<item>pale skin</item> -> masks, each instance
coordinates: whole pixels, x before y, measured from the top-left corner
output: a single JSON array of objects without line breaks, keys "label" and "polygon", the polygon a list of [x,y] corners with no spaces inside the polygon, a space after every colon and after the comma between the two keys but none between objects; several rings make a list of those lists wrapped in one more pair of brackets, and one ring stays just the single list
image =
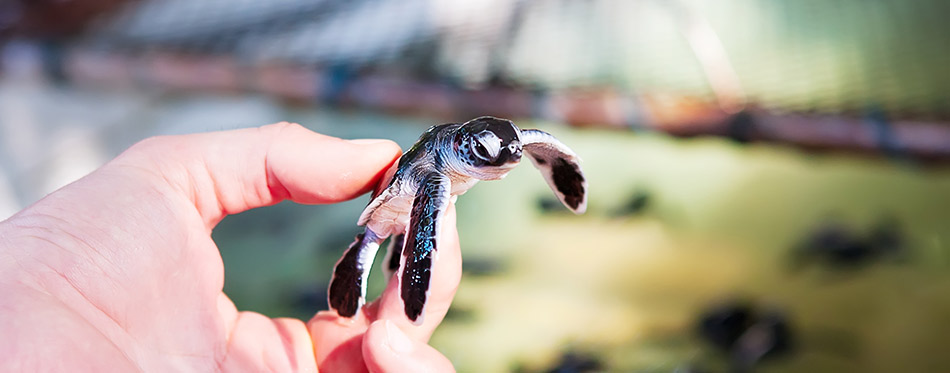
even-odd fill
[{"label": "pale skin", "polygon": [[453,206],[445,215],[423,324],[415,327],[405,316],[395,276],[379,298],[367,305],[351,320],[326,311],[318,313],[308,322],[288,318],[271,319],[258,313],[238,311],[222,290],[225,279],[221,256],[209,233],[225,216],[287,200],[309,204],[325,204],[351,199],[371,190],[401,153],[396,143],[384,140],[347,141],[315,133],[295,124],[281,123],[252,129],[153,138],[142,141],[91,174],[59,190],[0,224],[0,371],[213,371],[444,372],[453,370],[450,361],[426,343],[448,309],[461,277],[461,260]]}]

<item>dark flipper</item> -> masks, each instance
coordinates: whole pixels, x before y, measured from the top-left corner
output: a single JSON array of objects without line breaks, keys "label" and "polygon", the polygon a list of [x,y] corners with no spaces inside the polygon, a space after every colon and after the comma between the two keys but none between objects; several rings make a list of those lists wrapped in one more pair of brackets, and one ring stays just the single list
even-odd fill
[{"label": "dark flipper", "polygon": [[542,173],[546,181],[562,203],[574,212],[580,214],[587,210],[587,184],[580,167],[578,157],[565,145],[549,134],[539,130],[528,129],[520,131],[524,152],[528,155],[532,162]]},{"label": "dark flipper", "polygon": [[440,231],[442,215],[449,204],[451,184],[448,177],[434,171],[426,176],[420,186],[412,206],[410,225],[403,254],[406,258],[401,281],[401,296],[404,302],[406,315],[413,322],[421,325],[422,319],[418,317],[423,313],[430,282],[433,255],[437,249],[438,235]]},{"label": "dark flipper", "polygon": [[397,271],[400,265],[400,260],[405,242],[405,234],[394,234],[390,240],[385,259],[382,268],[387,280]]},{"label": "dark flipper", "polygon": [[353,317],[365,302],[366,284],[367,277],[381,240],[368,228],[364,233],[357,235],[355,240],[337,263],[330,284],[328,292],[328,301],[330,308],[336,311],[342,317]]}]

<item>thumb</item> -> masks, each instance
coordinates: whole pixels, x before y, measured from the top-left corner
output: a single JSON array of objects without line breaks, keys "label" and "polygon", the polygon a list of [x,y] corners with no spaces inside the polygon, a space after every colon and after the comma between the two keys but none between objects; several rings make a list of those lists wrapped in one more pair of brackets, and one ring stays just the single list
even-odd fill
[{"label": "thumb", "polygon": [[456,223],[456,213],[454,203],[451,203],[442,218],[442,230],[439,236],[431,271],[431,277],[427,300],[423,313],[420,317],[422,321],[421,325],[416,325],[406,317],[403,299],[400,295],[399,275],[393,275],[387,287],[376,301],[379,305],[377,319],[387,319],[406,333],[415,340],[427,341],[437,326],[441,323],[449,308],[460,283],[462,272],[462,260]]},{"label": "thumb", "polygon": [[410,338],[392,322],[388,320],[380,320],[371,324],[364,337],[362,346],[364,359],[370,372],[455,372],[454,368],[449,360],[434,348],[422,342]]}]

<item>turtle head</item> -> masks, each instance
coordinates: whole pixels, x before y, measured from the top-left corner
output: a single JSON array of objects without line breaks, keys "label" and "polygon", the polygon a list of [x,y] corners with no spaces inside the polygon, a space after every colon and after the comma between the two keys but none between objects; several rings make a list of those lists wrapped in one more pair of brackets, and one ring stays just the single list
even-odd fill
[{"label": "turtle head", "polygon": [[500,179],[512,168],[520,162],[522,155],[522,145],[520,137],[520,130],[509,120],[486,116],[470,120],[459,127],[453,139],[453,148],[463,171],[479,179],[485,180]]}]

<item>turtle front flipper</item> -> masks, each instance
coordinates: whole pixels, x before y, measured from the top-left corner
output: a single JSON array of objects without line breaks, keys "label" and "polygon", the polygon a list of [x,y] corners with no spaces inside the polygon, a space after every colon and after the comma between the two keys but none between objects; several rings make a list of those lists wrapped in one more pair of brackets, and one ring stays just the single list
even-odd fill
[{"label": "turtle front flipper", "polygon": [[539,130],[531,129],[520,130],[523,150],[528,155],[535,167],[541,171],[546,181],[562,203],[575,213],[579,214],[586,211],[587,199],[586,193],[587,185],[579,164],[579,159],[573,151],[550,134]]},{"label": "turtle front flipper", "polygon": [[401,280],[401,296],[403,300],[407,317],[417,325],[423,323],[421,318],[428,295],[434,254],[437,249],[438,239],[443,215],[450,202],[451,183],[449,177],[438,172],[432,172],[425,177],[420,185],[412,205],[409,228],[403,253],[406,257]]},{"label": "turtle front flipper", "polygon": [[331,309],[336,311],[341,317],[353,317],[365,302],[367,279],[378,248],[383,239],[379,237],[370,229],[366,229],[364,233],[357,235],[355,240],[336,264],[328,291],[328,302]]}]

